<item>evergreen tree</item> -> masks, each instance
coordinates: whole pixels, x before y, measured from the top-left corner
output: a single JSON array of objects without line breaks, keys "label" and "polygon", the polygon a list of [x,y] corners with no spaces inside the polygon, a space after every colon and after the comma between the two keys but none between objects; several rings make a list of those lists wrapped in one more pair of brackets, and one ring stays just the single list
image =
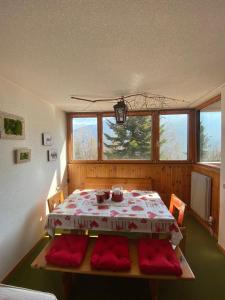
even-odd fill
[{"label": "evergreen tree", "polygon": [[107,159],[151,159],[151,122],[149,116],[132,116],[127,118],[126,122],[122,125],[118,125],[113,122],[109,119],[106,120],[108,126],[114,133],[110,135],[104,132],[105,141],[104,143],[105,149],[104,154]]},{"label": "evergreen tree", "polygon": [[159,143],[160,149],[159,147],[160,153],[160,159],[166,159],[166,155],[163,150],[163,147],[160,147],[167,142],[167,140],[164,133],[165,131],[165,125],[163,122],[161,125],[160,123],[159,133],[160,139]]},{"label": "evergreen tree", "polygon": [[208,158],[209,154],[209,149],[210,147],[209,142],[209,138],[205,131],[204,125],[200,121],[200,144],[199,148],[200,152],[200,161],[209,161],[210,159]]}]

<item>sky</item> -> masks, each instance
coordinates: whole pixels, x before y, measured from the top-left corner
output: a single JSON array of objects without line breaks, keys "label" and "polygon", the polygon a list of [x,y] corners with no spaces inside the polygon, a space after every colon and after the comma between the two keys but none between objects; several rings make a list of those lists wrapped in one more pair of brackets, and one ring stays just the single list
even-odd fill
[{"label": "sky", "polygon": [[210,139],[210,143],[212,146],[221,145],[221,112],[201,112],[200,115],[200,120],[202,123],[204,127],[208,137]]},{"label": "sky", "polygon": [[75,126],[76,129],[86,126],[94,125],[97,126],[97,118],[95,117],[91,118],[93,117],[90,117],[86,118],[73,118],[73,127]]}]

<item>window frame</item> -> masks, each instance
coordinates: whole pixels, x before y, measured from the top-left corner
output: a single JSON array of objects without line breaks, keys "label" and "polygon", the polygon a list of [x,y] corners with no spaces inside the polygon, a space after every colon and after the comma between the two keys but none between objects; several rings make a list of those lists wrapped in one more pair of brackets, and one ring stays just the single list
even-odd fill
[{"label": "window frame", "polygon": [[[151,159],[147,160],[119,160],[121,159],[109,160],[103,159],[103,117],[107,117],[114,116],[114,112],[95,112],[85,113],[79,112],[67,113],[67,153],[68,163],[75,164],[121,164],[125,163],[140,164],[182,164],[186,163],[189,164],[194,162],[195,152],[195,136],[194,132],[195,124],[195,109],[167,109],[169,110],[141,111],[136,111],[128,112],[128,116],[144,116],[149,115],[152,119],[152,124],[151,147],[152,155]],[[159,160],[159,116],[162,114],[188,114],[188,122],[187,127],[188,133],[187,135],[188,139],[187,143],[188,147],[187,152],[187,160]],[[97,117],[97,125],[98,147],[97,145],[98,153],[98,160],[73,160],[73,144],[72,123],[72,119],[78,117],[76,118],[85,117]]]},{"label": "window frame", "polygon": [[220,168],[221,164],[221,162],[216,162],[212,163],[204,162],[200,161],[200,114],[201,110],[207,107],[216,102],[221,101],[221,94],[219,94],[211,98],[199,105],[195,108],[196,118],[196,145],[195,150],[196,154],[195,155],[197,164],[212,168],[216,168],[216,169]]},{"label": "window frame", "polygon": [[[100,154],[99,147],[99,143],[100,145],[99,138],[99,117],[97,113],[70,113],[68,114],[67,115],[67,152],[68,162],[77,163],[94,163],[99,161],[99,152]],[[97,118],[97,139],[98,137],[97,144],[97,155],[98,159],[96,160],[74,160],[73,157],[73,132],[72,128],[73,124],[72,125],[73,118],[88,118],[95,117]]]},{"label": "window frame", "polygon": [[187,115],[187,160],[164,160],[160,159],[160,135],[158,138],[158,161],[161,163],[165,163],[170,162],[168,163],[176,162],[178,163],[193,162],[194,158],[193,151],[194,140],[193,139],[194,133],[193,135],[194,129],[193,125],[194,120],[193,111],[187,110],[163,110],[165,111],[160,111],[159,116],[158,125],[160,130],[160,116],[163,115],[176,115],[183,114]]}]

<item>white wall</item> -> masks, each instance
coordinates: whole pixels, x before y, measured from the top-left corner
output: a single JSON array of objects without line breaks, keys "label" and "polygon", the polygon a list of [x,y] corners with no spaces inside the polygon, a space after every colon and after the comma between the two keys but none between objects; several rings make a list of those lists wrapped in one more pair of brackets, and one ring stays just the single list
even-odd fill
[{"label": "white wall", "polygon": [[[0,111],[3,111],[24,117],[25,121],[26,136],[25,140],[12,140],[0,139],[0,281],[7,275],[18,262],[34,245],[39,240],[43,233],[46,214],[46,198],[55,192],[57,185],[66,183],[66,127],[65,114],[46,102],[42,101],[31,93],[0,77]],[[47,150],[49,147],[41,145],[41,132],[50,132],[54,140],[54,146],[58,151],[58,160],[53,162],[47,162]],[[20,164],[15,164],[13,160],[13,150],[21,147],[27,147],[32,149],[31,162]]]},{"label": "white wall", "polygon": [[225,183],[225,85],[221,90],[221,94],[222,102],[221,100],[222,106],[222,136],[221,145],[222,151],[221,156],[222,160],[221,162],[220,181],[220,203],[219,232],[218,242],[220,246],[224,249],[225,249],[225,188],[222,187]]}]

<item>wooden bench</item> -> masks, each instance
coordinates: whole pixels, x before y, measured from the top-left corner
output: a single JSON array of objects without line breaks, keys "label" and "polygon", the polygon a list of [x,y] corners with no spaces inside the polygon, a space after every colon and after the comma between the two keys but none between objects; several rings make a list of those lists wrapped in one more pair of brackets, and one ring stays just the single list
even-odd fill
[{"label": "wooden bench", "polygon": [[87,251],[84,260],[79,268],[63,268],[47,264],[45,258],[47,252],[51,245],[51,241],[49,242],[35,259],[31,265],[34,268],[39,269],[43,269],[53,271],[57,271],[65,273],[71,277],[72,273],[79,274],[84,274],[100,276],[126,277],[131,278],[141,278],[148,279],[150,282],[152,299],[156,300],[158,296],[158,286],[160,280],[190,280],[195,278],[195,277],[190,267],[180,249],[177,246],[176,254],[181,264],[182,272],[182,276],[180,277],[173,276],[153,275],[146,275],[140,272],[139,267],[138,260],[137,245],[136,240],[129,240],[129,245],[131,264],[131,269],[125,272],[121,272],[103,271],[93,270],[90,265],[90,260],[95,240],[95,238],[90,238]]},{"label": "wooden bench", "polygon": [[122,185],[124,189],[130,190],[134,189],[141,190],[151,190],[152,188],[152,180],[150,177],[146,178],[129,178],[109,177],[86,177],[82,186],[82,188],[91,189],[111,189],[113,185]]}]

